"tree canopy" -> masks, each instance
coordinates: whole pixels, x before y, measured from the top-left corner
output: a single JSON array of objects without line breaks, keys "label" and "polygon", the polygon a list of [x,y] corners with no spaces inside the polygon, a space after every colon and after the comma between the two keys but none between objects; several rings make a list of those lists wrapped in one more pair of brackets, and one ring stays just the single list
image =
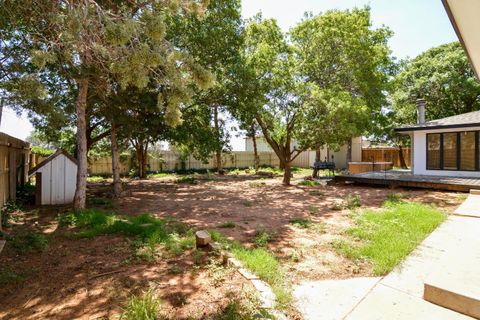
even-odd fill
[{"label": "tree canopy", "polygon": [[394,109],[396,113],[397,122],[403,124],[416,123],[416,110],[415,101],[420,98],[426,99],[426,119],[431,120],[450,116],[473,111],[480,110],[480,83],[476,77],[465,53],[459,42],[454,42],[429,49],[412,60],[404,62],[394,80],[394,89],[392,97]]}]

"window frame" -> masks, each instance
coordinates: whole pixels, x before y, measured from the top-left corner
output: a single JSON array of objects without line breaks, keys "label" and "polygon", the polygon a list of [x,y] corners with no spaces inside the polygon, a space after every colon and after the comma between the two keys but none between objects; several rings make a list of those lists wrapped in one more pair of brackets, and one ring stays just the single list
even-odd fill
[{"label": "window frame", "polygon": [[[476,130],[464,130],[460,131],[436,132],[427,133],[425,142],[426,144],[425,153],[426,151],[426,161],[425,165],[427,170],[434,171],[452,171],[475,172],[480,171],[480,131]],[[474,150],[475,164],[475,169],[461,169],[461,134],[467,132],[475,132],[475,146]],[[444,169],[444,134],[456,134],[457,138],[456,145],[456,161],[457,169]],[[440,157],[439,164],[439,168],[429,168],[429,151],[428,147],[429,135],[440,135],[439,143],[440,143],[439,149]]]}]

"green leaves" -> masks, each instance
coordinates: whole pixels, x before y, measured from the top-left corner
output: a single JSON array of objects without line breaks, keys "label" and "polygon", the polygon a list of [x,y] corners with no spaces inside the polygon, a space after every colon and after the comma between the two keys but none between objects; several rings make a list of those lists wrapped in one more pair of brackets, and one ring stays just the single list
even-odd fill
[{"label": "green leaves", "polygon": [[415,99],[424,98],[427,103],[426,116],[427,120],[431,120],[468,112],[480,109],[480,83],[476,78],[467,58],[459,42],[454,42],[430,49],[410,61],[404,63],[394,82],[393,106],[400,124],[416,123],[416,115]]}]

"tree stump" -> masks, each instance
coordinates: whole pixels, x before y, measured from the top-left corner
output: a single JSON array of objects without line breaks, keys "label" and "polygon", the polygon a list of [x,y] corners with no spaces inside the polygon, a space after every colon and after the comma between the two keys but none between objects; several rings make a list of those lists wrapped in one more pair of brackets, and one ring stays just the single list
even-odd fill
[{"label": "tree stump", "polygon": [[195,235],[196,239],[196,246],[197,248],[204,247],[208,246],[208,245],[211,241],[211,237],[209,233],[207,231],[203,230],[199,231],[197,231]]}]

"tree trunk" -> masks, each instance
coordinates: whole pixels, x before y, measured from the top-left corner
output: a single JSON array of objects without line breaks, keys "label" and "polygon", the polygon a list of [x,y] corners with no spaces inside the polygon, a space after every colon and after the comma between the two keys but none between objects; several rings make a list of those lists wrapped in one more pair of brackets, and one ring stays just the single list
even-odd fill
[{"label": "tree trunk", "polygon": [[403,147],[400,145],[398,145],[399,151],[399,157],[400,165],[402,169],[408,169],[408,168],[406,164],[405,157],[404,159]]},{"label": "tree trunk", "polygon": [[[319,146],[316,147],[315,158],[315,162],[317,162],[321,161],[321,147]],[[318,178],[318,169],[314,167],[312,175],[312,178]]]},{"label": "tree trunk", "polygon": [[[218,113],[218,107],[216,104],[213,106],[214,120],[214,129],[218,139],[220,142],[220,135]],[[216,148],[218,149],[215,151],[216,164],[216,168],[217,172],[220,172],[222,169],[221,153],[221,149],[220,148]]]},{"label": "tree trunk", "polygon": [[284,168],[283,184],[287,186],[291,185],[290,184],[292,171],[291,170],[291,162],[289,161],[282,161],[281,160],[281,164],[283,162]]},{"label": "tree trunk", "polygon": [[255,132],[255,126],[256,125],[252,124],[252,128],[251,132],[252,134],[252,138],[254,153],[254,164],[255,172],[258,173],[259,167],[259,158],[258,154],[256,137]]},{"label": "tree trunk", "polygon": [[139,172],[139,178],[142,179],[146,179],[146,175],[147,159],[148,155],[147,154],[148,146],[148,142],[141,141],[137,141],[137,143],[135,146],[137,158],[137,164]]},{"label": "tree trunk", "polygon": [[74,210],[77,211],[84,209],[86,205],[87,167],[88,166],[87,159],[86,118],[87,96],[88,93],[89,79],[82,79],[78,81],[78,90],[79,90],[76,103],[77,127],[77,160],[78,164],[77,173],[76,189],[74,199]]},{"label": "tree trunk", "polygon": [[348,163],[352,161],[352,139],[349,139],[348,143],[347,144],[347,151],[346,160],[348,166]]},{"label": "tree trunk", "polygon": [[114,197],[116,198],[120,196],[122,191],[122,185],[120,177],[119,153],[118,149],[117,130],[116,126],[112,122],[111,135],[111,144],[112,162],[113,184]]}]

